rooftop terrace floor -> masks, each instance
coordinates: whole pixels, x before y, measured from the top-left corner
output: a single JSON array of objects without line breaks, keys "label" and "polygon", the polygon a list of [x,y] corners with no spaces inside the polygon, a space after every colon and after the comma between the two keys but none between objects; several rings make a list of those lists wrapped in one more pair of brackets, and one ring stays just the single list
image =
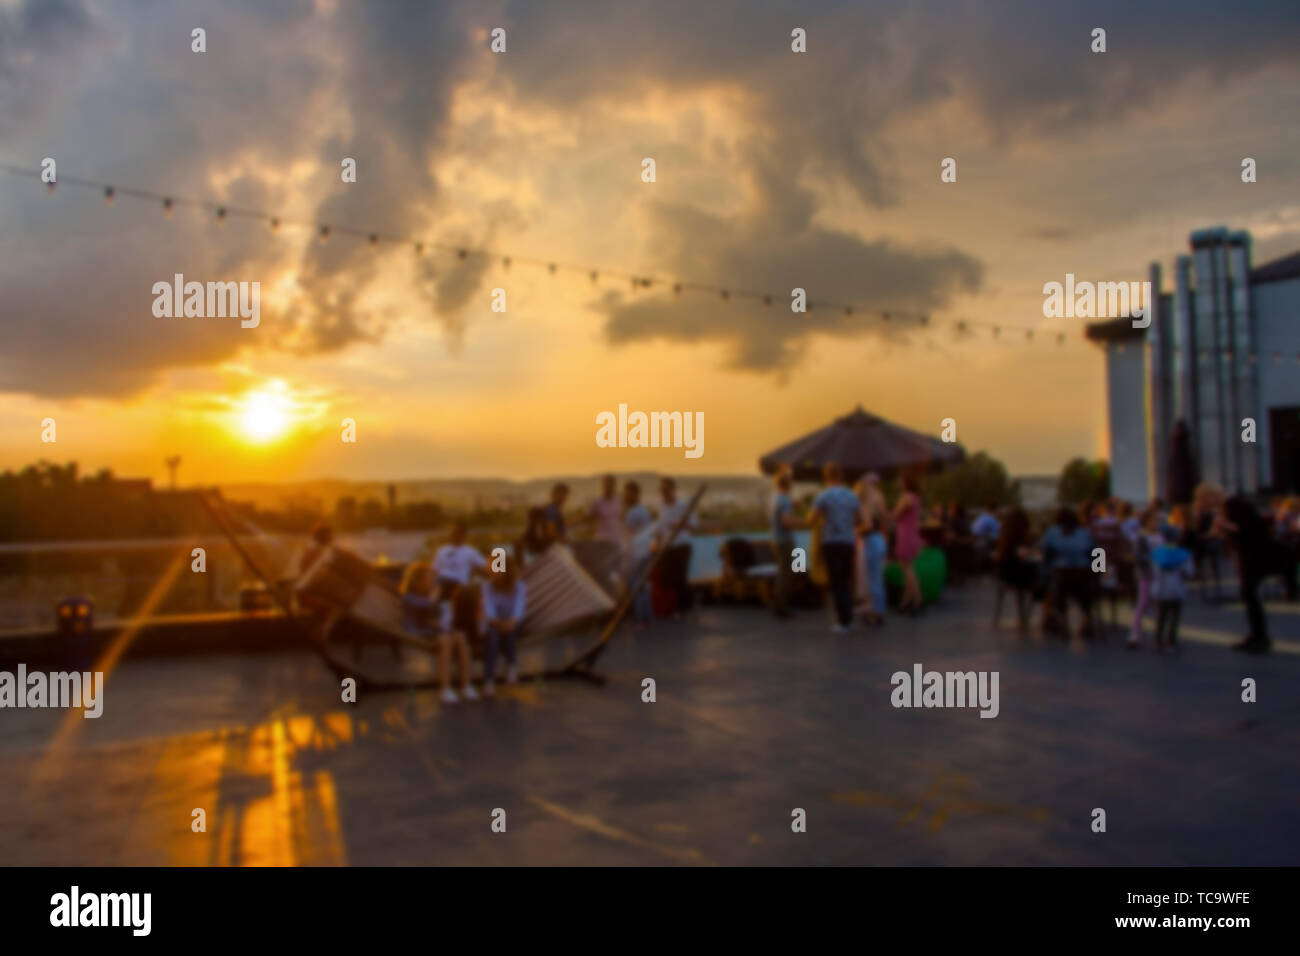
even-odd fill
[{"label": "rooftop terrace floor", "polygon": [[[1300,617],[1295,605],[1270,604],[1276,653],[1248,658],[1225,648],[1245,623],[1240,608],[1187,605],[1182,650],[1175,656],[1126,651],[1118,634],[1104,644],[1064,643],[990,627],[991,587],[970,583],[918,618],[891,618],[886,628],[833,636],[820,610],[779,623],[757,607],[705,607],[692,622],[663,622],[647,633],[618,635],[600,664],[610,682],[552,681],[510,689],[494,701],[443,708],[432,692],[363,694],[358,704],[343,704],[332,675],[308,652],[125,659],[108,677],[103,717],[85,721],[79,711],[0,710],[0,754],[9,784],[0,788],[0,864],[388,864],[1295,865],[1300,861]],[[1000,672],[1000,714],[983,720],[975,709],[894,709],[889,676],[917,663],[927,670]],[[1258,703],[1240,700],[1246,676],[1258,682]],[[640,700],[644,677],[656,679],[657,702]],[[1093,808],[1106,809],[1107,832],[1091,831]],[[793,809],[806,810],[807,832],[791,832]],[[496,808],[506,810],[506,833],[491,832]],[[206,813],[206,832],[191,830],[196,807]]]}]

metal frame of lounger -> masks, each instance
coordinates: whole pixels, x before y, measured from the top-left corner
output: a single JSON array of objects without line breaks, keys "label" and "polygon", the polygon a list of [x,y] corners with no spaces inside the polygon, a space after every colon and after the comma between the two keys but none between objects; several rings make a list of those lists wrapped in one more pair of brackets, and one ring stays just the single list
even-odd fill
[{"label": "metal frame of lounger", "polygon": [[[341,609],[333,611],[314,629],[306,616],[296,610],[277,584],[244,546],[217,502],[225,503],[218,491],[200,495],[203,505],[244,563],[264,585],[293,627],[339,678],[352,677],[367,690],[398,690],[440,686],[440,677],[393,680],[379,680],[355,666],[343,664],[328,649],[328,636],[348,613]],[[600,685],[604,685],[605,678],[594,670],[595,664],[631,607],[636,594],[647,582],[666,552],[666,548],[657,551],[633,584],[628,586],[596,641],[561,667],[522,674],[519,680],[526,681],[565,677],[579,677]],[[353,618],[354,622],[401,644],[436,655],[438,644],[365,619]],[[689,501],[687,507],[665,539],[671,541],[686,524],[707,489],[702,484]],[[574,622],[560,632],[571,631],[586,622]]]}]

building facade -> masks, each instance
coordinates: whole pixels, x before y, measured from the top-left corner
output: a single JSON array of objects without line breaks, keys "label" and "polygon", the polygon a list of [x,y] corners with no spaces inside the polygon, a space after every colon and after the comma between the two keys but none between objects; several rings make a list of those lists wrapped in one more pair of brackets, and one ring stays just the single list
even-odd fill
[{"label": "building facade", "polygon": [[1249,494],[1300,491],[1300,252],[1253,269],[1249,233],[1219,228],[1194,231],[1189,240],[1190,252],[1174,259],[1172,289],[1164,291],[1160,264],[1149,266],[1151,322],[1147,328],[1134,328],[1130,317],[1089,324],[1086,335],[1105,350],[1112,491],[1133,503],[1168,496],[1175,425],[1186,423],[1195,478]]}]

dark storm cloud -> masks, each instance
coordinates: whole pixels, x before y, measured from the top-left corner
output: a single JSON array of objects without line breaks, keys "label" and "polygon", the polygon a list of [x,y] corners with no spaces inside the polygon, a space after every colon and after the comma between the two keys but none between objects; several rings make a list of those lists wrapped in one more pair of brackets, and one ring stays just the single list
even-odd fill
[{"label": "dark storm cloud", "polygon": [[[888,206],[898,199],[895,168],[918,160],[885,148],[887,125],[905,114],[956,99],[968,106],[996,142],[1116,121],[1175,88],[1192,74],[1208,74],[1220,81],[1282,61],[1296,64],[1300,4],[1272,3],[1234,15],[1218,3],[1061,5],[1043,3],[766,5],[665,0],[659,3],[608,5],[594,12],[582,4],[510,4],[512,54],[503,67],[522,103],[541,101],[555,107],[635,96],[667,87],[683,94],[706,87],[740,90],[756,134],[740,153],[741,174],[752,182],[752,204],[743,215],[724,220],[690,208],[660,206],[653,213],[652,266],[703,281],[764,289],[806,288],[811,298],[867,303],[881,309],[930,311],[980,287],[983,267],[972,255],[937,241],[922,250],[868,242],[814,225],[814,198],[796,185],[806,174],[845,184],[870,206]],[[792,317],[788,300],[764,307],[609,296],[599,302],[612,343],[649,339],[726,342],[736,367],[785,373],[801,360],[810,333],[852,336],[890,331],[876,319],[826,310]],[[1089,48],[1094,26],[1107,28],[1110,53],[1094,55]],[[789,46],[792,27],[807,30],[808,54],[793,56]]]},{"label": "dark storm cloud", "polygon": [[30,117],[39,114],[56,88],[63,68],[100,31],[96,20],[81,0],[45,0],[36,3],[29,0],[14,7],[0,6],[0,142],[15,134]]},{"label": "dark storm cloud", "polygon": [[[809,177],[851,189],[870,207],[898,201],[899,165],[918,161],[885,141],[892,121],[955,99],[970,108],[994,140],[1009,141],[1105,123],[1172,96],[1189,75],[1224,81],[1296,58],[1299,3],[956,4],[695,2],[487,3],[341,2],[327,19],[307,0],[82,5],[71,0],[0,1],[0,127],[7,159],[29,162],[56,155],[62,172],[205,196],[220,182],[230,203],[279,208],[286,186],[263,170],[285,173],[296,160],[318,160],[318,178],[296,186],[316,219],[398,233],[439,230],[440,185],[431,171],[445,149],[453,96],[467,79],[489,79],[489,92],[519,111],[537,106],[577,118],[604,102],[664,90],[683,99],[709,88],[732,91],[752,136],[735,169],[751,186],[747,208],[727,218],[685,205],[652,207],[646,217],[648,261],[619,265],[765,289],[804,286],[812,297],[862,300],[883,308],[930,310],[980,287],[981,263],[937,236],[922,249],[867,241],[817,225],[815,199],[796,184]],[[347,237],[305,246],[298,262],[263,227],[232,221],[218,243],[209,225],[119,205],[108,213],[64,190],[48,201],[28,180],[5,181],[0,206],[6,229],[0,236],[0,390],[109,395],[138,390],[166,368],[219,361],[250,341],[308,351],[335,350],[383,336],[389,318],[365,307],[363,292],[382,262],[366,242]],[[787,301],[756,314],[683,299],[669,310],[647,299],[602,299],[611,340],[726,341],[739,368],[787,370],[798,361],[811,330],[857,336],[869,326],[812,312],[793,327]],[[260,280],[276,263],[297,272],[300,291],[283,315],[266,315],[255,339],[208,322],[172,322],[163,334],[149,313],[151,283],[179,271],[198,279]],[[422,274],[412,289],[416,307],[456,333],[467,321],[456,311],[478,291],[482,274],[467,266]],[[486,56],[480,31],[499,25],[509,28],[509,54]],[[788,51],[792,26],[809,30],[809,54],[797,58]],[[337,173],[343,155],[357,159],[359,183],[343,187]],[[1105,26],[1111,53],[1088,54],[1088,32]],[[188,32],[198,24],[208,30],[208,54],[190,53]],[[465,240],[487,242],[492,223]]]}]

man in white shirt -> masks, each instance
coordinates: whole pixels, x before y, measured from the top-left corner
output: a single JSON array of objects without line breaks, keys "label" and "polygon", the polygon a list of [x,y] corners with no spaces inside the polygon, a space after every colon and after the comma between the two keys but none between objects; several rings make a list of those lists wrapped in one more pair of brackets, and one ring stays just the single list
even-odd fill
[{"label": "man in white shirt", "polygon": [[660,565],[660,579],[666,589],[676,594],[676,610],[679,616],[683,616],[691,609],[692,595],[689,584],[689,569],[692,551],[690,528],[696,526],[696,517],[693,511],[677,533],[668,540],[672,530],[686,512],[689,503],[677,500],[675,479],[664,477],[661,481],[661,495],[663,501],[656,524],[656,546],[666,549]]},{"label": "man in white shirt", "polygon": [[623,540],[623,521],[622,506],[617,496],[617,483],[614,475],[606,475],[602,481],[602,493],[600,497],[592,501],[583,520],[594,524],[594,540],[607,542],[621,547]]}]

